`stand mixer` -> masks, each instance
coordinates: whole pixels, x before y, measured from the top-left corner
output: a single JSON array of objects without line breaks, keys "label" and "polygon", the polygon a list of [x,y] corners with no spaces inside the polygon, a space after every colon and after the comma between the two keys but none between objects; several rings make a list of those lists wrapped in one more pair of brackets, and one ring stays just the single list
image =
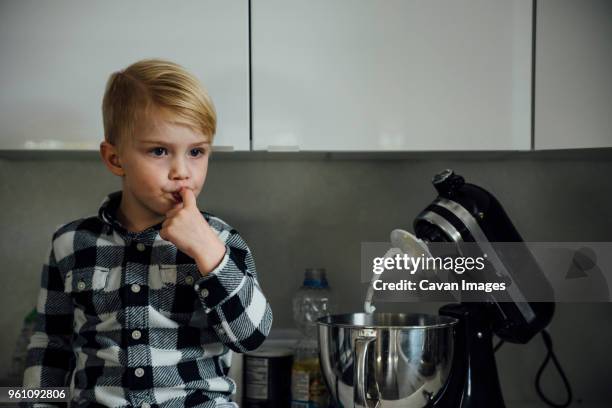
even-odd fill
[{"label": "stand mixer", "polygon": [[[451,170],[445,170],[434,177],[432,182],[438,193],[438,197],[416,217],[413,225],[416,237],[409,233],[400,247],[404,252],[412,252],[424,247],[435,256],[436,243],[454,243],[461,254],[461,244],[468,243],[488,256],[488,260],[497,275],[508,279],[511,283],[506,294],[493,295],[486,301],[449,304],[439,309],[439,316],[384,313],[358,313],[323,317],[318,322],[321,367],[333,400],[338,407],[393,408],[505,408],[499,382],[492,343],[494,334],[504,341],[525,344],[549,324],[554,313],[554,302],[528,302],[530,285],[552,292],[549,284],[509,218],[496,198],[483,188],[470,184]],[[504,253],[504,249],[492,244],[513,242],[512,253]],[[519,273],[528,270],[529,276]]]}]

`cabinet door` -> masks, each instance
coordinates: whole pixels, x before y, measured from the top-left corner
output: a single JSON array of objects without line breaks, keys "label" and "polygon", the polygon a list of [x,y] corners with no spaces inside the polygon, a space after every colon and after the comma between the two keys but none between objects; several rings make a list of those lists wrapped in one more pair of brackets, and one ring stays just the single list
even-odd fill
[{"label": "cabinet door", "polygon": [[256,150],[285,149],[344,151],[490,150],[531,149],[531,78],[532,2],[528,0],[466,0],[444,1],[391,0],[379,1],[349,0],[258,0],[252,4],[252,41],[253,145]]},{"label": "cabinet door", "polygon": [[3,2],[0,17],[0,39],[2,54],[0,62],[0,149],[97,149],[103,137],[101,103],[106,82],[110,74],[142,58],[165,58],[181,64],[201,80],[213,98],[218,116],[218,129],[215,145],[232,147],[237,150],[249,150],[248,19],[248,2],[244,0],[185,0],[174,2],[154,0],[102,1],[61,0],[45,1],[19,0]]},{"label": "cabinet door", "polygon": [[558,149],[612,147],[612,3],[608,0],[587,0],[583,1],[563,0],[539,0],[537,4],[535,106],[535,149]]}]

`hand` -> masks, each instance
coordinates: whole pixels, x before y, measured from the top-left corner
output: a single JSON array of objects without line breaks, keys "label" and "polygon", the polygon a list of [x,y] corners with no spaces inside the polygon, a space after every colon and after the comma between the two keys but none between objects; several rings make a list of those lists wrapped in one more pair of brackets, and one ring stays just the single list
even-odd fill
[{"label": "hand", "polygon": [[180,191],[182,202],[176,204],[171,210],[166,213],[166,218],[159,233],[162,239],[172,242],[180,250],[194,259],[202,275],[206,275],[219,265],[225,254],[225,245],[206,221],[197,207],[196,198],[192,190],[183,187]]}]

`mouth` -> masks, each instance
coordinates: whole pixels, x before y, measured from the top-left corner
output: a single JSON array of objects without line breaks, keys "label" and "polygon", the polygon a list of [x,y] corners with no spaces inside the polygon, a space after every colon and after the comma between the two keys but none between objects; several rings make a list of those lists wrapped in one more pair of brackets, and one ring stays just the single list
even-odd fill
[{"label": "mouth", "polygon": [[181,196],[179,192],[173,192],[172,194],[171,192],[173,199],[174,199],[176,203],[181,203],[183,201]]}]

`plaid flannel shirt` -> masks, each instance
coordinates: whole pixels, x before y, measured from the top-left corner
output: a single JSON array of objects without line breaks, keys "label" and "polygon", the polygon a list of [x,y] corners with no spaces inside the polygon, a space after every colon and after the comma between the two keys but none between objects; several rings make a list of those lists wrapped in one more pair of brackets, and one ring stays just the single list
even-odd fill
[{"label": "plaid flannel shirt", "polygon": [[212,407],[225,405],[237,386],[227,375],[233,351],[243,352],[257,348],[268,335],[272,321],[271,309],[258,283],[254,261],[248,246],[237,232],[220,219],[202,211],[203,216],[226,245],[226,254],[218,267],[205,277],[201,275],[193,259],[159,236],[161,223],[140,232],[129,232],[117,221],[116,212],[122,195],[119,190],[105,198],[97,216],[77,220],[62,226],[54,233],[48,261],[43,268],[37,307],[38,315],[36,331],[29,342],[24,381],[25,387],[74,387],[71,406],[154,407]]}]

